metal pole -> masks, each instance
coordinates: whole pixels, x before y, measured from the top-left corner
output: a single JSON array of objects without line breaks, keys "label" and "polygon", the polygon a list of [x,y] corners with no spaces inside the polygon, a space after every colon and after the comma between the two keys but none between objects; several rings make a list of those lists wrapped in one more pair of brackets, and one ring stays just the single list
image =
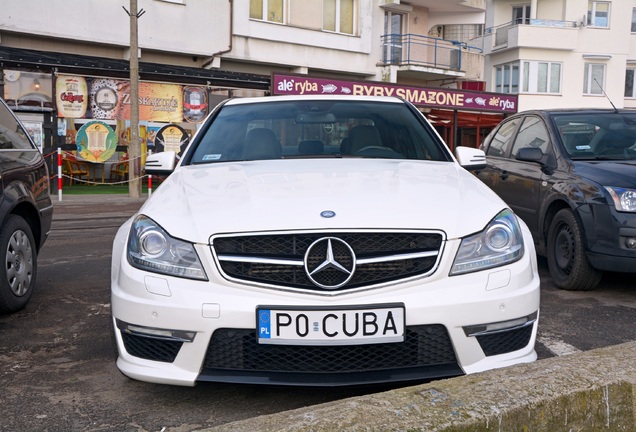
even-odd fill
[{"label": "metal pole", "polygon": [[453,128],[452,149],[453,153],[457,147],[458,141],[458,112],[457,110],[453,110]]},{"label": "metal pole", "polygon": [[141,195],[141,148],[139,136],[139,73],[138,50],[138,18],[142,15],[138,11],[137,0],[130,0],[130,11],[128,12],[130,17],[130,119],[129,164],[129,197],[138,199]]},{"label": "metal pole", "polygon": [[57,166],[58,188],[58,201],[62,201],[63,180],[62,173],[62,151],[60,147],[58,147],[57,150]]}]

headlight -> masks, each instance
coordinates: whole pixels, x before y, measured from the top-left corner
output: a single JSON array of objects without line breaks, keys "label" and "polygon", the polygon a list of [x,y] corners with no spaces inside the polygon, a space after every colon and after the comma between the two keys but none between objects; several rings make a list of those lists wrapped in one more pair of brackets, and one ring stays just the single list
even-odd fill
[{"label": "headlight", "polygon": [[632,189],[616,187],[612,187],[606,186],[606,190],[610,193],[617,211],[628,212],[636,212],[636,190]]},{"label": "headlight", "polygon": [[516,261],[522,257],[524,251],[521,230],[516,217],[510,210],[504,210],[495,217],[482,232],[462,239],[459,249],[451,270],[450,275],[457,275],[505,265]]},{"label": "headlight", "polygon": [[174,276],[193,279],[208,280],[192,244],[169,236],[161,227],[148,217],[141,215],[136,218],[132,224],[127,247],[127,255],[128,261],[132,266],[142,270]]}]

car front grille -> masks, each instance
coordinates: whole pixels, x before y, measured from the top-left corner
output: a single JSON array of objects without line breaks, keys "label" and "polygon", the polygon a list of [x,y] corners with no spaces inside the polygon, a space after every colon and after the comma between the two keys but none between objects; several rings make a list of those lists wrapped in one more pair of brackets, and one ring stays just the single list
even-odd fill
[{"label": "car front grille", "polygon": [[264,373],[271,372],[306,373],[343,373],[365,371],[390,370],[400,368],[423,367],[454,364],[458,363],[446,327],[438,324],[407,327],[405,341],[400,343],[392,343],[344,346],[319,346],[258,344],[255,330],[247,329],[219,329],[214,332],[209,345],[203,365],[204,369],[225,370],[233,370]]},{"label": "car front grille", "polygon": [[[338,291],[357,288],[431,274],[438,265],[444,238],[442,232],[356,232],[316,233],[307,233],[253,235],[216,237],[212,241],[212,249],[224,275],[231,279],[277,286],[322,291]],[[334,268],[322,272],[312,280],[308,275],[307,267],[315,267],[327,256],[324,248],[316,248],[313,256],[307,253],[312,244],[326,238],[333,239],[333,259],[344,266],[355,267],[352,277],[338,287],[338,279],[343,276],[338,269]]]}]

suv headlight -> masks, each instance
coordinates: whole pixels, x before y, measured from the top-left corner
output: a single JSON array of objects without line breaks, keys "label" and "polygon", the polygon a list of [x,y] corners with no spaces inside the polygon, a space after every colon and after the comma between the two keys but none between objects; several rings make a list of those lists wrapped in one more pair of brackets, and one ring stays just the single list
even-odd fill
[{"label": "suv headlight", "polygon": [[172,237],[150,218],[140,215],[133,222],[128,240],[127,251],[128,262],[134,267],[151,272],[192,279],[207,280],[205,272],[192,244]]},{"label": "suv headlight", "polygon": [[486,227],[483,231],[462,239],[461,243],[451,270],[450,275],[457,275],[505,265],[519,260],[523,255],[524,250],[522,233],[516,217],[511,210],[507,209],[498,214]]},{"label": "suv headlight", "polygon": [[627,188],[614,187],[606,186],[605,188],[610,194],[613,200],[615,207],[617,211],[628,212],[636,212],[636,190]]}]

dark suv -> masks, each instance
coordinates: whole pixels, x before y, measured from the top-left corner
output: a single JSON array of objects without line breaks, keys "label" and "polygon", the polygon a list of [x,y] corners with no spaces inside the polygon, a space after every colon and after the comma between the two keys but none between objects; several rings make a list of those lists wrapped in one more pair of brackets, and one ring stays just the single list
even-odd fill
[{"label": "dark suv", "polygon": [[504,120],[485,140],[482,149],[486,151],[488,167],[477,173],[480,179],[498,193],[526,223],[532,232],[539,254],[546,256],[551,276],[558,287],[568,290],[589,290],[595,288],[601,279],[602,271],[636,272],[636,111],[589,109],[554,109],[522,112]]},{"label": "dark suv", "polygon": [[53,210],[49,192],[48,170],[43,157],[10,109],[0,99],[0,261],[2,265],[0,272],[0,313],[14,312],[24,307],[30,299],[35,286],[37,270],[37,255],[50,230]]}]

